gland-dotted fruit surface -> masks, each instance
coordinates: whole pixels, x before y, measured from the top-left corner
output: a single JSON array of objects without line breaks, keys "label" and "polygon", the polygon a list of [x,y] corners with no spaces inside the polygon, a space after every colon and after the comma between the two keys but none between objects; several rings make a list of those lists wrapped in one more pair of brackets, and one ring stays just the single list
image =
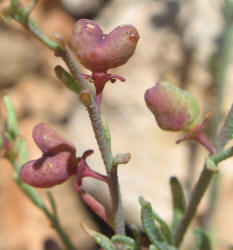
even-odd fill
[{"label": "gland-dotted fruit surface", "polygon": [[165,130],[176,131],[188,131],[197,125],[199,112],[200,112],[199,106],[196,100],[192,94],[186,91],[181,89],[174,85],[164,81],[165,82],[159,82],[153,87],[147,90],[145,94],[145,100],[148,107],[154,115],[158,124],[161,128]]},{"label": "gland-dotted fruit surface", "polygon": [[103,34],[103,32],[97,24],[93,21],[86,19],[79,19],[74,26],[72,35],[71,44],[78,58],[83,65],[87,68],[93,72],[106,72],[108,69],[117,67],[127,62],[130,57],[134,54],[139,37],[139,35],[135,27],[131,25],[123,25],[119,26],[112,31],[108,34]]},{"label": "gland-dotted fruit surface", "polygon": [[76,173],[76,169],[78,162],[76,158],[76,150],[74,145],[66,140],[53,129],[49,124],[45,123],[39,123],[34,127],[33,132],[33,138],[38,146],[41,150],[43,154],[41,158],[34,160],[28,162],[23,165],[20,170],[20,175],[23,181],[31,186],[44,188],[51,187],[55,185],[60,184],[67,180],[70,176]]},{"label": "gland-dotted fruit surface", "polygon": [[75,170],[76,162],[74,158],[70,152],[62,152],[53,156],[49,156],[43,155],[40,159],[30,161],[23,165],[20,171],[20,176],[24,182],[32,186],[37,187],[46,188],[51,187],[55,185],[60,184],[67,180],[71,175],[75,174]]},{"label": "gland-dotted fruit surface", "polygon": [[38,123],[34,128],[32,134],[33,138],[35,142],[44,154],[54,154],[54,153],[67,151],[74,155],[75,156],[76,155],[76,151],[75,147],[72,143],[67,140],[66,140],[52,128],[49,124],[45,123]]}]

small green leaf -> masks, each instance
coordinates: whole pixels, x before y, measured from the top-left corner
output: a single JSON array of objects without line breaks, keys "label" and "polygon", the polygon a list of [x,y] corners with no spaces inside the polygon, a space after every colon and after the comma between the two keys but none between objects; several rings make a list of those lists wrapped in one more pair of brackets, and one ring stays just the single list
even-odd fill
[{"label": "small green leaf", "polygon": [[137,250],[141,249],[139,247],[135,241],[135,240],[129,237],[121,235],[116,235],[111,238],[111,239],[113,243],[116,243],[121,244],[128,247],[127,249],[130,250]]},{"label": "small green leaf", "polygon": [[176,177],[171,177],[170,181],[170,185],[172,194],[173,210],[173,220],[172,227],[173,231],[175,231],[185,211],[185,200],[184,193],[182,187],[180,183]]},{"label": "small green leaf", "polygon": [[58,66],[55,67],[55,71],[56,75],[66,87],[75,93],[79,95],[81,91],[72,75],[68,73],[65,69],[58,65]]},{"label": "small green leaf", "polygon": [[136,225],[132,225],[131,228],[130,228],[133,235],[137,243],[140,245],[142,238],[141,231]]},{"label": "small green leaf", "polygon": [[81,223],[81,226],[85,233],[96,240],[96,241],[103,249],[108,250],[115,250],[115,248],[113,244],[109,238],[102,234],[94,231],[87,227],[85,224]]},{"label": "small green leaf", "polygon": [[152,210],[152,215],[154,220],[155,220],[159,223],[161,230],[166,238],[166,239],[168,243],[168,244],[173,245],[173,243],[172,234],[170,229],[168,225],[156,212]]},{"label": "small green leaf", "polygon": [[217,137],[216,142],[215,141],[218,151],[224,148],[224,147],[227,143],[227,142],[233,138],[233,105],[232,105],[230,110],[226,118],[222,128],[220,132]]},{"label": "small green leaf", "polygon": [[166,239],[159,227],[156,225],[153,219],[152,208],[150,203],[144,200],[145,199],[141,197],[140,196],[139,201],[141,205],[141,218],[144,229],[151,243],[155,245],[159,250],[168,250],[169,248],[166,242]]},{"label": "small green leaf", "polygon": [[5,95],[4,97],[3,95],[3,102],[6,110],[7,116],[7,133],[10,138],[8,138],[13,140],[16,139],[16,138],[19,133],[18,127],[17,124],[17,120],[15,110],[12,102],[9,96]]},{"label": "small green leaf", "polygon": [[200,250],[210,250],[212,249],[211,244],[211,242],[207,234],[205,233],[200,229],[196,229],[194,232],[195,237],[197,242],[198,248]]},{"label": "small green leaf", "polygon": [[160,249],[155,246],[151,244],[150,243],[149,250],[157,250]]}]

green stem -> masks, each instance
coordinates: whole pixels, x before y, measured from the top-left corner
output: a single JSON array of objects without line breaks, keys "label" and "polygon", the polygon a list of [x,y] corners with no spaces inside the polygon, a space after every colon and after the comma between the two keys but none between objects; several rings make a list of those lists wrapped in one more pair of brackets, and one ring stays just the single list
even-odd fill
[{"label": "green stem", "polygon": [[70,240],[68,236],[64,231],[59,221],[56,216],[52,215],[47,209],[46,207],[42,208],[47,217],[50,221],[52,226],[59,236],[64,245],[66,250],[76,250],[78,249],[74,247]]},{"label": "green stem", "polygon": [[[105,167],[107,173],[109,178],[109,188],[111,196],[112,202],[112,209],[114,217],[115,225],[114,223],[116,234],[124,234],[125,229],[125,224],[123,214],[123,208],[121,202],[120,188],[119,185],[117,175],[111,174],[112,168],[113,157],[112,156],[111,150],[105,138],[100,116],[100,114],[96,106],[93,96],[91,96],[91,105],[87,108],[94,132]],[[77,65],[75,57],[71,51],[68,46],[62,46],[58,44],[51,40],[43,34],[38,26],[34,21],[34,20],[29,17],[28,18],[17,21],[26,27],[34,37],[44,44],[50,49],[54,51],[56,55],[62,57],[62,58],[68,67],[81,91],[85,90],[89,90],[88,85],[88,81],[84,79]],[[22,24],[22,20],[27,20]]]},{"label": "green stem", "polygon": [[19,187],[30,200],[40,209],[41,209],[50,221],[52,226],[60,238],[64,245],[66,250],[78,250],[74,246],[70,240],[68,236],[63,229],[56,215],[57,214],[51,214],[48,210],[39,196],[36,192],[35,189],[30,186],[26,184],[20,179],[19,174],[20,167],[17,161],[12,159],[9,159],[13,166],[15,170],[17,178],[16,179],[17,183]]},{"label": "green stem", "polygon": [[208,187],[214,173],[206,168],[206,166],[205,166],[200,176],[198,181],[195,186],[190,196],[190,201],[187,207],[183,217],[175,233],[174,239],[174,243],[176,247],[179,247],[182,241],[186,231],[192,220],[197,210],[197,208],[204,194]]},{"label": "green stem", "polygon": [[[113,164],[113,158],[110,146],[107,141],[104,133],[100,114],[97,107],[93,96],[91,96],[91,105],[88,106],[87,109],[91,122],[95,136],[105,167],[107,174],[109,178],[109,182],[108,184],[111,198],[112,202],[112,210],[114,218],[114,227],[116,234],[120,234],[125,235],[125,223],[123,213],[123,208],[121,200],[120,186],[119,186],[117,174],[112,166]],[[70,71],[77,83],[81,90],[88,90],[88,82],[82,76],[81,72],[78,67],[73,54],[69,47],[65,46],[66,52],[61,54],[61,56],[67,65]]]},{"label": "green stem", "polygon": [[[226,78],[227,72],[230,62],[232,48],[233,38],[233,22],[227,24],[223,36],[223,41],[220,48],[219,53],[217,60],[217,66],[215,74],[216,84],[216,103],[213,118],[210,124],[210,137],[214,139],[216,134],[219,123],[222,119],[223,114],[222,112],[222,108],[224,93],[226,82]],[[210,192],[208,206],[206,210],[201,217],[203,218],[202,223],[203,228],[208,228],[211,222],[215,209],[218,197],[219,181],[220,176],[218,174],[214,179],[210,189]]]},{"label": "green stem", "polygon": [[[191,194],[190,200],[182,219],[175,233],[174,239],[175,247],[179,247],[182,241],[186,231],[194,216],[197,210],[199,204],[204,194],[208,187],[213,176],[216,172],[218,163],[227,159],[233,156],[233,147],[221,151],[215,154],[208,157],[204,166],[204,168],[200,176],[198,181],[195,186]],[[208,165],[210,165],[211,163],[212,167]]]}]

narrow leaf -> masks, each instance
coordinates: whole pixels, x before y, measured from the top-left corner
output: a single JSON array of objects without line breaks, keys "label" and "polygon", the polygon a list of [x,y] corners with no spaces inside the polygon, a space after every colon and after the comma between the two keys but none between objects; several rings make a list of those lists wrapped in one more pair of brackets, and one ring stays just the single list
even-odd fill
[{"label": "narrow leaf", "polygon": [[151,244],[150,243],[149,250],[157,250],[160,249],[155,246]]},{"label": "narrow leaf", "polygon": [[17,120],[15,110],[12,102],[9,96],[5,95],[3,98],[3,102],[6,110],[7,116],[7,131],[10,138],[8,138],[14,140],[19,133],[18,127],[17,124]]},{"label": "narrow leaf", "polygon": [[173,218],[172,227],[173,231],[175,231],[185,211],[185,200],[184,193],[182,187],[180,183],[176,177],[171,177],[170,181],[170,185],[172,194],[173,212]]},{"label": "narrow leaf", "polygon": [[167,242],[172,245],[173,243],[172,234],[170,229],[168,225],[156,212],[152,210],[152,215],[154,220],[155,220],[159,223],[161,230],[166,238]]},{"label": "narrow leaf", "polygon": [[82,222],[81,226],[85,233],[89,236],[95,239],[96,241],[103,249],[108,250],[115,250],[115,248],[113,244],[109,238],[102,234],[94,231],[90,229],[84,224]]},{"label": "narrow leaf", "polygon": [[146,201],[141,197],[140,196],[139,201],[141,205],[141,218],[144,229],[151,243],[155,245],[159,250],[163,250],[168,249],[168,247],[166,243],[166,239],[159,227],[156,225],[153,219],[152,208],[150,203]]},{"label": "narrow leaf", "polygon": [[220,132],[217,137],[216,142],[215,141],[218,151],[224,148],[224,147],[227,143],[227,142],[233,138],[233,105],[232,105],[230,110],[226,118],[222,128]]},{"label": "narrow leaf", "polygon": [[121,235],[116,235],[111,238],[111,239],[113,243],[116,243],[121,244],[128,247],[127,249],[130,250],[138,250],[140,249],[135,240],[129,237]]},{"label": "narrow leaf", "polygon": [[200,229],[196,229],[194,232],[195,237],[197,242],[198,248],[200,250],[210,250],[212,249],[211,244],[211,242],[207,234],[205,233]]},{"label": "narrow leaf", "polygon": [[72,75],[65,70],[65,69],[58,65],[58,66],[55,67],[55,71],[56,75],[66,87],[75,93],[79,95],[81,91]]}]

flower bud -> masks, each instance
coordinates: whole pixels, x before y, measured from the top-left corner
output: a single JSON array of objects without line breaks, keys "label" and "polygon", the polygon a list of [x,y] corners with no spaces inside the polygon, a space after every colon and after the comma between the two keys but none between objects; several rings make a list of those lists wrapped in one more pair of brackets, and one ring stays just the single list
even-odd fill
[{"label": "flower bud", "polygon": [[131,25],[123,25],[119,26],[109,33],[110,34],[105,35],[98,25],[93,21],[86,19],[79,19],[74,26],[72,35],[71,44],[77,56],[80,61],[85,67],[93,72],[106,72],[108,69],[117,67],[127,62],[130,57],[134,54],[139,37],[139,35],[135,27]]},{"label": "flower bud", "polygon": [[192,94],[173,85],[167,82],[158,82],[155,86],[147,90],[145,94],[145,100],[148,107],[151,110],[155,117],[159,126],[164,130],[177,131],[188,131],[192,129],[196,124],[197,126],[199,112],[200,112],[199,106],[196,100]]},{"label": "flower bud", "polygon": [[45,123],[38,123],[34,128],[32,134],[33,138],[35,142],[44,154],[54,154],[58,152],[62,152],[67,151],[71,153],[75,156],[76,154],[76,150],[74,145],[70,142],[66,140],[53,129],[49,124]]},{"label": "flower bud", "polygon": [[40,159],[30,161],[23,165],[20,171],[20,176],[24,182],[30,185],[35,187],[46,188],[51,187],[55,185],[60,184],[67,180],[71,175],[75,173],[76,162],[74,157],[72,156],[70,152],[61,152],[53,156],[49,156],[43,155]]}]

